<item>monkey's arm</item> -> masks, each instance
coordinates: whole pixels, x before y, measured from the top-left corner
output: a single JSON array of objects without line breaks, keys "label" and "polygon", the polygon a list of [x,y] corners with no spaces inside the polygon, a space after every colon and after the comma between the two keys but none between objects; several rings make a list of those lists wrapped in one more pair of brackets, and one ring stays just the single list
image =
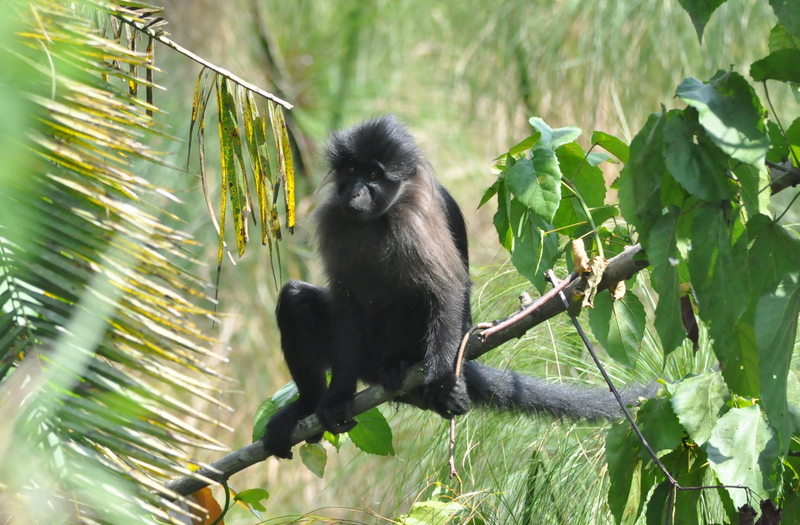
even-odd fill
[{"label": "monkey's arm", "polygon": [[462,306],[463,298],[453,293],[454,297],[437,298],[431,306],[424,342],[425,348],[424,366],[426,379],[421,390],[428,407],[448,419],[454,416],[466,413],[469,409],[469,398],[466,387],[466,380],[462,377],[456,378],[454,373],[456,356],[461,339],[463,310]]},{"label": "monkey's arm", "polygon": [[[331,352],[331,382],[317,408],[316,413],[326,430],[335,433],[347,432],[357,424],[353,419],[352,401],[356,391],[363,351],[363,336],[357,322],[359,312],[353,302],[340,298],[334,303],[339,306],[333,314]],[[346,295],[346,290],[340,294]]]}]

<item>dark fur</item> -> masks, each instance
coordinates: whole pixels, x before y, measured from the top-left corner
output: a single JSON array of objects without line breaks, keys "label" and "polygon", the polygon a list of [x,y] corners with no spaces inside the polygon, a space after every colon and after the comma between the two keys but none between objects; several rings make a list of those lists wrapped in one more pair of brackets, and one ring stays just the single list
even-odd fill
[{"label": "dark fur", "polygon": [[[470,287],[466,229],[460,210],[448,192],[436,181],[431,167],[405,128],[394,117],[381,117],[332,134],[327,147],[331,190],[315,214],[319,250],[330,286],[324,288],[297,281],[288,282],[281,292],[277,314],[285,360],[300,392],[300,398],[277,413],[268,424],[264,445],[278,457],[291,457],[289,436],[298,420],[315,412],[327,430],[337,433],[353,427],[351,404],[358,380],[385,386],[389,390],[398,390],[409,365],[423,360],[426,378],[422,387],[405,398],[449,418],[467,412],[471,401],[503,409],[515,409],[584,418],[617,416],[618,409],[610,394],[543,383],[532,378],[472,362],[464,363],[464,375],[456,381],[454,367],[459,342],[472,323],[469,305]],[[326,370],[333,371],[330,386],[326,387]]]}]

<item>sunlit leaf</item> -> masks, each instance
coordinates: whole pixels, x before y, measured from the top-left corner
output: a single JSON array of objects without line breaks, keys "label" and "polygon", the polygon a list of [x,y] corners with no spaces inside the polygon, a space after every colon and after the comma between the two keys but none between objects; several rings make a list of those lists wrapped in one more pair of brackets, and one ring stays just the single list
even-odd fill
[{"label": "sunlit leaf", "polygon": [[[761,498],[774,497],[777,488],[770,479],[774,472],[780,449],[777,438],[763,419],[759,405],[754,404],[744,408],[733,408],[718,420],[705,447],[712,468],[720,483],[731,486],[746,486]],[[740,507],[749,501],[748,493],[736,488],[729,488],[728,491],[736,507]]]},{"label": "sunlit leaf", "polygon": [[601,292],[595,297],[594,306],[589,312],[589,319],[593,334],[608,353],[614,360],[632,369],[638,359],[639,351],[644,332],[646,318],[644,308],[635,294],[627,293],[621,301],[612,301],[610,294],[606,292]]},{"label": "sunlit leaf", "polygon": [[705,83],[693,78],[687,78],[677,88],[676,95],[698,111],[700,124],[704,127],[709,136],[720,149],[735,159],[760,168],[763,164],[769,145],[763,118],[764,111],[753,89],[742,76],[734,72],[718,71],[709,82]]},{"label": "sunlit leaf", "polygon": [[327,459],[327,453],[324,447],[318,443],[304,443],[299,449],[301,460],[306,467],[319,478],[323,477]]},{"label": "sunlit leaf", "polygon": [[666,385],[673,409],[683,427],[694,442],[699,445],[703,445],[710,437],[718,419],[722,416],[727,409],[726,400],[731,396],[719,373],[709,372],[698,376],[689,376],[676,383]]},{"label": "sunlit leaf", "polygon": [[377,407],[364,412],[355,418],[358,424],[347,433],[357,447],[367,453],[379,455],[395,455],[392,442],[392,432],[385,418]]}]

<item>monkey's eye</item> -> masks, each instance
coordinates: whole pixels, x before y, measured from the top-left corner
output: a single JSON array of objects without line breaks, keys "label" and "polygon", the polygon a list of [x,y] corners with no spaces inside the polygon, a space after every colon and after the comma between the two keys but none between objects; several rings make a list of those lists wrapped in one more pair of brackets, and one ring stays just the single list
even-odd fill
[{"label": "monkey's eye", "polygon": [[346,171],[350,174],[354,174],[356,170],[355,171],[355,167],[351,166],[348,166],[346,169]]},{"label": "monkey's eye", "polygon": [[375,170],[370,170],[368,175],[370,180],[374,181],[378,179],[379,177],[379,173]]}]

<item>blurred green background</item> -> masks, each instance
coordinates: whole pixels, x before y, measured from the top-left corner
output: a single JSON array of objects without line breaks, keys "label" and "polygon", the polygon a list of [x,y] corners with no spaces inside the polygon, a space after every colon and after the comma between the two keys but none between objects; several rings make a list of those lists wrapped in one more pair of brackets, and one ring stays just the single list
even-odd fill
[{"label": "blurred green background", "polygon": [[[539,116],[552,126],[576,125],[585,131],[602,130],[630,141],[649,113],[673,106],[674,87],[688,75],[707,80],[717,70],[732,67],[746,75],[749,63],[767,54],[766,38],[775,16],[764,0],[729,0],[712,17],[700,44],[687,14],[675,0],[448,1],[266,0],[165,0],[170,38],[217,64],[295,104],[289,125],[297,144],[299,229],[282,243],[281,279],[300,278],[321,281],[303,220],[314,205],[314,189],[325,173],[318,153],[328,131],[378,114],[394,113],[406,122],[463,210],[469,226],[477,322],[503,316],[517,307],[517,293],[529,288],[504,265],[508,257],[497,242],[490,208],[475,210],[483,191],[494,179],[489,166],[496,155],[529,134],[528,117]],[[331,507],[319,513],[371,522],[403,512],[446,463],[446,423],[434,415],[403,408],[384,408],[395,430],[396,457],[367,457],[350,446],[331,454],[324,479],[318,479],[298,462],[270,460],[232,478],[235,489],[262,487],[270,491],[266,516],[277,517]],[[237,409],[235,414],[214,414],[238,430],[232,435],[212,428],[205,429],[234,449],[250,442],[252,417],[258,405],[290,379],[280,356],[274,313],[276,291],[267,251],[254,243],[235,267],[226,262],[222,276],[218,311],[223,319],[212,329],[229,361],[219,371],[234,380],[223,400]],[[564,472],[590,467],[601,473],[602,447],[596,427],[475,413],[461,419],[458,457],[466,493],[477,489],[498,514],[524,519],[527,468],[542,450],[584,462],[583,467],[562,461]],[[560,320],[494,353],[492,361],[556,380],[564,377],[595,382],[597,373],[586,367],[577,336],[560,328]],[[177,136],[187,138],[193,89],[199,66],[161,46],[155,63],[167,73],[155,79],[170,91],[155,98]],[[198,257],[208,264],[204,277],[213,283],[217,244],[205,207],[194,158],[189,173],[154,173],[166,187],[175,188],[185,205],[175,209],[206,248]],[[590,500],[603,492],[603,478],[595,474],[568,485],[553,473],[548,483],[563,496],[566,510],[558,519],[593,523],[607,519],[599,501],[596,515],[570,515],[570,498]],[[622,380],[644,380],[663,374],[656,350],[634,372],[611,369]],[[187,146],[166,143],[172,163],[184,165]],[[773,99],[788,106],[788,93],[774,92]],[[704,369],[708,364],[701,355],[688,368]],[[245,517],[237,512],[225,520],[232,524]],[[207,151],[213,151],[215,142],[207,138]]]}]

